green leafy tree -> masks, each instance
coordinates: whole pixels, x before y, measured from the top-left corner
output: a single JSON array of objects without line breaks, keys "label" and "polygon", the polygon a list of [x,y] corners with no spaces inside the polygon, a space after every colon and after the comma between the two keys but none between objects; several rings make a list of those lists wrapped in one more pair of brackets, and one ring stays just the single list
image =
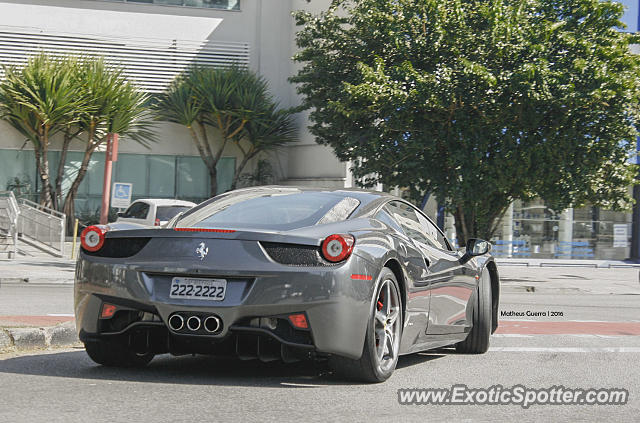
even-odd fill
[{"label": "green leafy tree", "polygon": [[320,143],[331,146],[340,159],[353,161],[353,172],[364,187],[376,183],[407,188],[415,199],[430,191],[455,217],[459,243],[473,236],[492,238],[499,218],[513,200],[542,197],[553,210],[589,203],[615,209],[630,207],[628,188],[638,170],[626,161],[635,141],[638,100],[638,60],[629,51],[629,36],[619,30],[622,5],[598,0],[395,0],[335,0],[327,12],[316,16],[303,12],[296,13],[297,24],[303,26],[296,38],[300,51],[294,58],[303,65],[292,81],[299,84],[305,107],[311,109],[311,131]]},{"label": "green leafy tree", "polygon": [[[105,143],[107,132],[117,133],[125,140],[129,138],[146,145],[154,140],[154,135],[150,128],[154,121],[147,96],[125,79],[120,68],[106,65],[102,58],[76,57],[57,58],[41,54],[30,59],[25,67],[5,67],[6,78],[0,85],[0,116],[8,122],[34,145],[36,165],[41,182],[40,203],[63,211],[67,216],[69,229],[71,228],[75,212],[75,201],[79,187],[85,176],[93,153]],[[85,150],[81,164],[73,176],[69,189],[63,193],[63,183],[67,154],[70,144],[74,138],[84,142]],[[58,134],[62,138],[60,156],[57,166],[51,166],[48,159],[52,137]],[[55,188],[49,179],[55,173]]]},{"label": "green leafy tree", "polygon": [[129,139],[148,147],[156,138],[152,128],[155,118],[151,108],[149,96],[141,91],[124,77],[122,68],[107,65],[102,58],[86,58],[77,66],[77,71],[74,75],[74,83],[81,88],[81,100],[87,106],[78,111],[77,125],[85,146],[83,158],[67,192],[62,210],[67,216],[69,229],[75,215],[75,201],[78,190],[87,172],[93,153],[101,147],[105,146],[108,134],[117,133],[123,141]]},{"label": "green leafy tree", "polygon": [[297,139],[297,130],[293,118],[293,114],[297,111],[294,109],[279,109],[277,104],[268,99],[263,109],[251,119],[246,122],[242,132],[242,138],[237,140],[237,145],[243,155],[239,165],[236,167],[231,187],[231,189],[235,189],[240,181],[242,173],[249,161],[261,153],[272,151],[291,143]]},{"label": "green leafy tree", "polygon": [[263,78],[250,71],[236,67],[220,68],[193,68],[175,80],[168,89],[159,99],[157,109],[160,119],[186,126],[207,168],[211,183],[211,197],[218,193],[217,164],[229,142],[235,142],[242,136],[245,125],[262,110],[267,99],[267,85]]},{"label": "green leafy tree", "polygon": [[[35,154],[36,166],[41,183],[40,204],[47,207],[55,207],[60,194],[55,191],[50,179],[50,167],[48,155],[52,137],[61,131],[65,133],[64,142],[65,154],[72,136],[72,128],[76,122],[79,114],[86,106],[82,99],[81,87],[75,83],[73,71],[77,65],[74,59],[56,59],[42,54],[31,58],[24,68],[4,67],[5,79],[0,85],[0,115],[33,144]],[[61,175],[58,173],[57,187],[61,186]]]}]

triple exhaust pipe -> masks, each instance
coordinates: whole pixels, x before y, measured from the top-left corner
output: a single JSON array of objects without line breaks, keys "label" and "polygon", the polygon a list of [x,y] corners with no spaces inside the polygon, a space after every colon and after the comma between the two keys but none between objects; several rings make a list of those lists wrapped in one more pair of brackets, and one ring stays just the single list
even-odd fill
[{"label": "triple exhaust pipe", "polygon": [[222,321],[218,316],[212,315],[202,318],[199,316],[194,315],[186,317],[178,313],[171,315],[168,321],[168,324],[171,329],[176,332],[184,332],[185,327],[189,332],[197,332],[203,329],[208,333],[213,334],[219,331],[222,327]]}]

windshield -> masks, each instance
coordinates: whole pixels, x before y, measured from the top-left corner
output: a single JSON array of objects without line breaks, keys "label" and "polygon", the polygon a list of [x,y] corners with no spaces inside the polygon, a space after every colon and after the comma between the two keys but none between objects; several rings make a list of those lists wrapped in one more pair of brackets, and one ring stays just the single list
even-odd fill
[{"label": "windshield", "polygon": [[330,193],[320,192],[263,192],[257,193],[256,191],[230,196],[213,202],[179,220],[176,226],[183,227],[222,228],[241,228],[287,230],[310,226],[320,223],[327,223],[345,220],[355,209],[361,203],[357,200]]}]

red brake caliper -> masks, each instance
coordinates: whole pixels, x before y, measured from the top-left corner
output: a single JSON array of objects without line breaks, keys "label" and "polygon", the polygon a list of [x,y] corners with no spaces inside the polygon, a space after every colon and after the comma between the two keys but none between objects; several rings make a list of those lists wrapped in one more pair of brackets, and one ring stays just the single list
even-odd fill
[{"label": "red brake caliper", "polygon": [[[382,293],[381,293],[377,302],[377,310],[380,311],[383,307],[383,302],[380,300],[383,300],[383,296]],[[376,346],[379,346],[379,339],[376,339]]]}]

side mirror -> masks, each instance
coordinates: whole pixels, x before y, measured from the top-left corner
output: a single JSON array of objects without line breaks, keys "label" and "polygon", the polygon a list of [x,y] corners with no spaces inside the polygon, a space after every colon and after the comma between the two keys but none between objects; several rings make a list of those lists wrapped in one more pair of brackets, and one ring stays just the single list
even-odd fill
[{"label": "side mirror", "polygon": [[117,217],[124,217],[125,213],[126,212],[118,212],[116,213]]},{"label": "side mirror", "polygon": [[472,257],[479,256],[486,254],[491,250],[491,244],[487,241],[480,239],[470,238],[472,239],[468,239],[466,246],[466,254]]}]

